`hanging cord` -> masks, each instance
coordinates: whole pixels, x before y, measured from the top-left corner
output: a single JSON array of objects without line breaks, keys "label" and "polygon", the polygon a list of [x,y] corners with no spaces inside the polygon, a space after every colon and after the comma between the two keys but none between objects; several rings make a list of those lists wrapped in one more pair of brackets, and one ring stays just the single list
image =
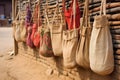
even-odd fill
[{"label": "hanging cord", "polygon": [[73,28],[75,29],[76,24],[75,26],[76,22],[76,0],[74,0],[73,3],[73,19],[74,23]]},{"label": "hanging cord", "polygon": [[106,15],[106,0],[102,0],[101,3],[100,11],[100,15],[103,15],[101,14]]},{"label": "hanging cord", "polygon": [[[87,0],[85,0],[85,2],[83,14],[83,19],[81,24],[83,24],[80,26],[88,26],[89,25],[88,22],[89,22],[88,19],[89,15],[88,17],[89,10],[89,6],[87,5],[89,5],[89,1]],[[81,28],[82,30],[82,27]]]},{"label": "hanging cord", "polygon": [[41,23],[40,20],[41,22],[40,17],[40,0],[38,0],[38,27],[39,27]]}]

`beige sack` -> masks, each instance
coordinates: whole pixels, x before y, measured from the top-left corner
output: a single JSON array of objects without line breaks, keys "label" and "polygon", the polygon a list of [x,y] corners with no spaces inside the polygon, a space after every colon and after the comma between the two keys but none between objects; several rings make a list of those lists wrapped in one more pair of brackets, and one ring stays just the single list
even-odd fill
[{"label": "beige sack", "polygon": [[25,25],[24,23],[26,22],[23,20],[22,19],[20,24],[21,28],[21,34],[20,32],[21,36],[21,40],[24,42],[26,42],[26,35],[27,37],[26,32],[27,34]]},{"label": "beige sack", "polygon": [[[63,25],[59,25],[61,26],[53,26],[51,32],[51,38],[53,50],[55,56],[61,56],[63,52],[62,49],[62,42],[63,38],[62,40],[63,32],[63,26],[66,27]],[[55,29],[55,27],[56,27],[56,28]]]},{"label": "beige sack", "polygon": [[91,28],[83,27],[82,33],[80,33],[81,37],[80,35],[80,40],[79,40],[77,49],[76,54],[76,60],[77,64],[86,69],[89,69],[90,68],[89,57],[89,45],[90,39],[90,35],[91,34],[87,33],[91,31]]},{"label": "beige sack", "polygon": [[88,17],[88,0],[86,0],[85,3],[84,11],[83,16],[83,18],[81,18],[81,24],[83,24],[79,27],[81,27],[80,34],[80,38],[78,44],[76,55],[76,60],[77,64],[86,69],[89,69],[90,68],[89,57],[89,45],[91,33],[90,21]]},{"label": "beige sack", "polygon": [[20,22],[17,20],[20,14],[20,11],[18,11],[18,13],[14,21],[13,22],[13,27],[14,31],[13,29],[13,35],[16,41],[21,41],[20,29],[19,25],[20,27]]},{"label": "beige sack", "polygon": [[[113,71],[114,67],[114,63],[113,50],[112,40],[109,27],[108,22],[108,20],[105,14],[106,14],[105,12],[105,8],[103,14],[105,15],[96,16],[93,24],[93,28],[91,36],[90,45],[90,57],[89,55],[90,61],[90,66],[92,70],[96,73],[101,75],[105,75],[109,74]],[[105,6],[105,4],[104,0],[103,0],[104,4]]]},{"label": "beige sack", "polygon": [[62,42],[63,38],[62,40],[63,36],[63,30],[66,30],[65,22],[64,24],[62,18],[62,13],[61,15],[60,13],[61,21],[59,24],[58,21],[56,25],[52,24],[50,28],[51,32],[51,38],[53,51],[55,56],[62,56],[63,51],[62,48]]},{"label": "beige sack", "polygon": [[[15,40],[18,42],[25,42],[26,40],[26,28],[24,22],[25,24],[24,18],[17,20],[17,18],[16,18],[14,22],[15,23],[15,27],[14,25],[15,29],[14,35],[15,33],[14,37],[15,35]],[[20,19],[20,13],[19,11],[17,16],[18,18],[18,15]]]},{"label": "beige sack", "polygon": [[15,39],[17,42],[21,42],[22,41],[21,38],[20,32],[21,34],[20,23],[18,22],[16,22],[15,31]]},{"label": "beige sack", "polygon": [[63,58],[64,66],[67,68],[74,68],[76,65],[75,57],[76,55],[76,51],[78,43],[79,31],[79,29],[76,29],[75,22],[76,24],[75,20],[76,22],[76,15],[75,17],[76,11],[76,0],[74,0],[73,3],[73,8],[72,6],[73,10],[73,20],[74,22],[73,27],[74,29],[73,30],[69,30],[63,31]]},{"label": "beige sack", "polygon": [[75,57],[76,55],[76,50],[78,43],[78,35],[79,29],[73,29],[75,30],[64,31],[63,34],[63,56],[64,66],[67,68],[74,68],[76,65]]}]

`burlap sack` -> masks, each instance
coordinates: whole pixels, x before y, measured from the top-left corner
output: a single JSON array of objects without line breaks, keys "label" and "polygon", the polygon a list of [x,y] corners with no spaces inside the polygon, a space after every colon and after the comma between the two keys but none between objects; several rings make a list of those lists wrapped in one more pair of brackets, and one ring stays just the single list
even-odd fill
[{"label": "burlap sack", "polygon": [[27,33],[25,25],[25,20],[24,19],[20,21],[22,22],[20,23],[21,25],[21,40],[24,42],[26,42]]},{"label": "burlap sack", "polygon": [[43,26],[41,26],[40,31],[40,44],[39,53],[44,56],[47,57],[53,57],[54,56],[53,51],[51,39],[50,27],[50,23],[48,19],[47,12],[45,12],[46,24]]},{"label": "burlap sack", "polygon": [[80,33],[81,36],[80,37],[77,49],[76,56],[76,60],[77,64],[86,69],[89,69],[90,68],[89,57],[89,45],[90,39],[90,35],[91,34],[87,33],[91,31],[91,28],[83,27],[82,33]]},{"label": "burlap sack", "polygon": [[[25,21],[23,17],[23,15],[22,17],[20,12],[19,10],[17,17],[14,22],[15,24],[15,30],[14,35],[15,33],[14,37],[15,35],[15,40],[18,42],[25,42],[26,40],[26,32]],[[19,20],[16,19],[19,17]]]},{"label": "burlap sack", "polygon": [[21,38],[21,33],[20,35],[21,32],[20,23],[16,21],[15,32],[15,39],[17,42],[21,42],[22,41]]},{"label": "burlap sack", "polygon": [[91,32],[90,22],[88,14],[88,0],[86,0],[85,3],[84,11],[83,14],[83,18],[81,18],[81,21],[80,19],[82,25],[79,27],[81,27],[80,32],[80,37],[77,49],[76,54],[76,60],[77,64],[86,69],[89,69],[90,68],[89,57],[89,44],[90,40]]},{"label": "burlap sack", "polygon": [[63,31],[63,55],[64,67],[69,68],[74,68],[76,65],[75,57],[76,55],[76,51],[78,43],[78,39],[79,35],[78,37],[79,29],[78,27],[76,30],[76,16],[75,16],[77,12],[76,11],[76,7],[77,9],[76,4],[76,0],[73,0],[73,8],[72,6],[73,12],[73,24],[74,22],[73,27],[74,29],[73,30],[69,30]]},{"label": "burlap sack", "polygon": [[[62,40],[63,36],[62,38],[63,34],[63,30],[66,30],[65,22],[64,24],[63,21],[62,14],[60,14],[61,20],[59,24],[58,22],[54,25],[55,24],[51,24],[50,31],[51,29],[51,38],[53,51],[55,56],[62,56],[63,51],[62,48],[62,42],[63,38]],[[54,19],[53,18],[53,20],[54,20]]]},{"label": "burlap sack", "polygon": [[64,66],[67,68],[74,68],[76,65],[75,57],[76,55],[76,51],[78,43],[78,37],[79,29],[75,29],[73,30],[64,31],[63,34],[63,48],[62,46],[63,50],[63,56]]},{"label": "burlap sack", "polygon": [[54,54],[53,53],[51,41],[51,37],[49,28],[48,27],[44,28],[42,26],[40,36],[41,36],[40,41],[41,39],[40,44],[39,52],[42,56],[47,57],[53,57]]},{"label": "burlap sack", "polygon": [[57,26],[53,26],[51,32],[51,38],[53,50],[55,56],[61,56],[63,52],[62,49],[62,42],[63,38],[62,40],[63,32],[63,27],[66,27],[63,25],[59,25]]},{"label": "burlap sack", "polygon": [[[113,71],[114,67],[114,63],[113,50],[112,40],[109,27],[108,21],[105,11],[103,13],[105,14],[103,15],[96,16],[93,24],[93,28],[91,36],[90,45],[90,50],[89,48],[90,52],[89,56],[90,62],[90,66],[93,71],[98,74],[103,75],[107,75],[111,73]],[[104,0],[103,1],[104,5],[105,7],[105,3]]]}]

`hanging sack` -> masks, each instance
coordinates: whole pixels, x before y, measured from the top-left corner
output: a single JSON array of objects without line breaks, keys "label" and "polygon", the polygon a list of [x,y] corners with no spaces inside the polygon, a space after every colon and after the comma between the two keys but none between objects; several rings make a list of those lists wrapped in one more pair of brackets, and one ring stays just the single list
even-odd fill
[{"label": "hanging sack", "polygon": [[[62,15],[61,11],[59,16],[57,13],[58,10],[56,9],[59,9],[59,5],[57,3],[57,6],[55,10],[55,14],[53,18],[52,23],[50,24],[51,38],[53,51],[55,56],[62,56],[63,51],[62,50],[62,42],[63,38],[62,40],[63,36],[62,38],[63,34],[63,30],[66,30],[65,21],[64,23],[62,16]],[[55,19],[55,17],[57,14],[57,22]],[[60,19],[60,22],[58,22],[58,19]],[[54,25],[55,20],[56,22],[55,24]]]},{"label": "hanging sack", "polygon": [[71,4],[70,5],[69,9],[66,9],[64,4],[63,6],[63,10],[64,8],[63,12],[64,10],[65,19],[67,23],[68,27],[69,30],[74,28],[73,26],[74,24],[74,17],[72,16],[76,16],[75,21],[75,28],[77,28],[80,26],[80,11],[78,3],[78,1],[76,0],[76,5],[75,10],[76,8],[76,13],[77,14],[73,15],[74,10],[73,12],[73,4],[74,0],[72,0]]},{"label": "hanging sack", "polygon": [[80,21],[82,21],[81,26],[80,33],[80,37],[77,48],[76,55],[76,60],[77,64],[86,69],[89,69],[90,68],[89,57],[89,48],[90,36],[91,32],[90,21],[88,18],[89,17],[88,14],[89,10],[88,12],[88,0],[86,0],[85,3],[83,15],[83,20]]},{"label": "hanging sack", "polygon": [[[27,30],[27,34],[26,43],[30,48],[34,48],[34,45],[31,38],[32,32],[32,22],[33,16],[31,16],[29,21],[27,23],[27,27],[26,25]],[[31,13],[28,14],[31,15]],[[31,12],[31,11],[30,10],[30,12]]]},{"label": "hanging sack", "polygon": [[73,12],[74,20],[73,19],[74,23],[73,27],[75,27],[71,30],[67,30],[63,31],[63,44],[62,42],[63,48],[62,46],[63,50],[63,56],[64,66],[67,68],[74,68],[76,65],[75,57],[76,55],[76,50],[78,42],[78,37],[79,29],[78,28],[76,29],[75,25],[76,19],[74,18],[76,18],[75,14],[77,13],[76,10],[76,2],[78,1],[74,0],[73,3],[73,10],[74,14]]},{"label": "hanging sack", "polygon": [[15,31],[15,39],[17,42],[21,42],[20,29],[20,23],[18,22],[16,22],[16,24],[15,28],[16,26]]},{"label": "hanging sack", "polygon": [[23,18],[20,23],[21,27],[21,40],[24,42],[26,42],[27,33],[25,25],[25,20]]},{"label": "hanging sack", "polygon": [[[51,40],[51,37],[49,25],[49,21],[47,20],[47,24],[46,22],[47,26],[46,24],[43,28],[43,26],[41,27],[40,36],[40,44],[39,53],[43,56],[48,57],[52,57],[54,55],[53,52]],[[45,15],[46,19],[48,19],[48,17],[46,13]]]},{"label": "hanging sack", "polygon": [[31,40],[34,41],[34,37],[36,30],[37,32],[38,24],[38,19],[37,21],[38,17],[38,10],[39,6],[38,3],[35,7],[35,9],[33,13],[33,24],[32,29]]},{"label": "hanging sack", "polygon": [[27,35],[26,42],[29,47],[32,48],[34,47],[34,45],[31,39],[32,29],[32,27],[30,25],[27,29]]},{"label": "hanging sack", "polygon": [[15,28],[14,37],[17,42],[20,42],[21,41],[20,32],[20,25],[19,20],[16,20],[19,18],[20,12],[19,10],[18,13],[14,21],[14,23],[13,23]]},{"label": "hanging sack", "polygon": [[17,42],[25,42],[26,34],[22,34],[27,32],[24,30],[26,30],[24,26],[24,19],[20,17],[22,17],[20,11],[18,12],[19,16],[18,14],[19,18],[19,20],[16,19],[15,22],[16,26],[15,27],[15,38]]},{"label": "hanging sack", "polygon": [[38,48],[40,47],[40,28],[39,30],[40,24],[40,19],[39,21],[40,17],[40,13],[39,10],[40,12],[39,6],[40,2],[39,0],[37,7],[37,26],[36,30],[37,28],[36,33],[35,31],[33,38],[34,36],[33,40],[34,46]]},{"label": "hanging sack", "polygon": [[[112,40],[110,32],[108,20],[106,14],[106,0],[102,0],[101,5],[101,11],[99,16],[95,16],[94,22],[93,24],[93,28],[91,36],[90,45],[90,55],[89,53],[90,65],[91,69],[96,73],[102,75],[107,75],[111,73],[113,71],[114,67],[114,63],[113,50]],[[101,14],[104,13],[103,15]]]}]

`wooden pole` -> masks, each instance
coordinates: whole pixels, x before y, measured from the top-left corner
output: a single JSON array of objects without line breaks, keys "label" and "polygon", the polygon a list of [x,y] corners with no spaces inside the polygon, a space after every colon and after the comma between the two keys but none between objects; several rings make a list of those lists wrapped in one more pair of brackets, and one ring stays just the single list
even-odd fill
[{"label": "wooden pole", "polygon": [[[108,3],[106,6],[106,8],[109,8],[120,7],[120,2],[115,2],[113,3]],[[99,11],[100,10],[100,6],[95,8],[89,11],[91,12],[89,13]]]},{"label": "wooden pole", "polygon": [[[16,5],[17,1],[18,0],[12,0],[12,17],[14,22],[16,15],[16,10],[17,8],[16,9],[17,5],[16,7],[17,3]],[[17,55],[18,53],[18,44],[14,37],[13,36],[14,40],[14,54]],[[13,26],[13,34],[14,36],[15,29]]]}]

